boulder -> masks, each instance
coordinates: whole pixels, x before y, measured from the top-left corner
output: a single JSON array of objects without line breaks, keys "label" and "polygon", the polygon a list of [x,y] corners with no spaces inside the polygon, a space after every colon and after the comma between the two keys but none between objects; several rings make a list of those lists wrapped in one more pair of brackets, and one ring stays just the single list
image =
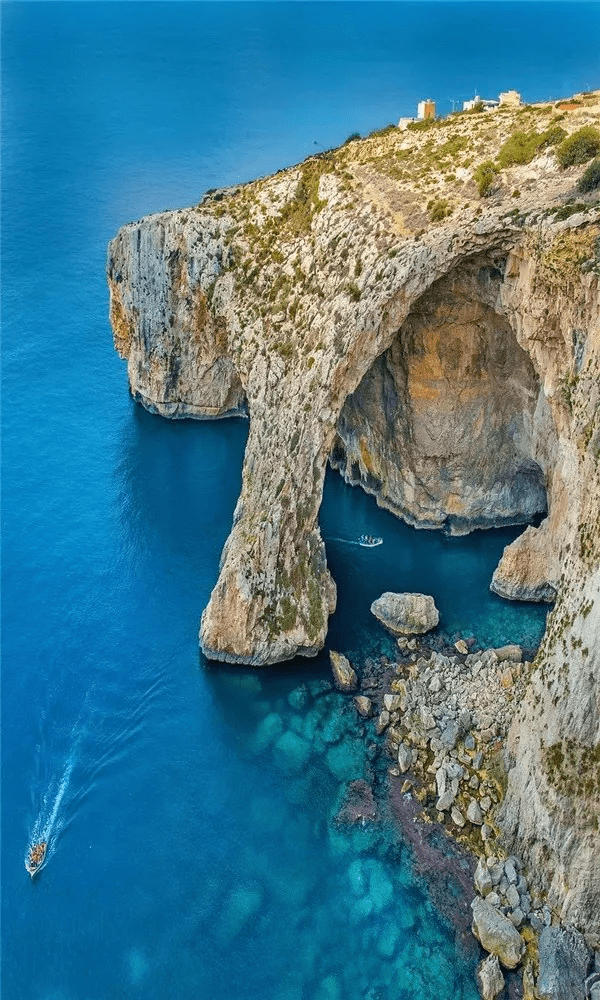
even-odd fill
[{"label": "boulder", "polygon": [[366,718],[371,717],[373,710],[372,700],[363,695],[359,695],[354,698],[354,703],[360,715]]},{"label": "boulder", "polygon": [[472,798],[467,809],[467,818],[472,824],[481,826],[483,823],[483,815],[478,803],[475,799]]},{"label": "boulder", "polygon": [[439,797],[443,796],[446,790],[447,784],[447,776],[445,768],[441,767],[436,772],[436,785],[438,794],[438,798]]},{"label": "boulder", "polygon": [[389,712],[399,711],[401,708],[402,698],[400,694],[396,694],[386,693],[384,696],[384,708]]},{"label": "boulder", "polygon": [[388,711],[383,709],[378,717],[376,724],[376,731],[379,736],[382,733],[390,723],[390,715]]},{"label": "boulder", "polygon": [[513,925],[510,920],[480,897],[476,897],[472,902],[473,918],[472,931],[485,950],[497,956],[502,964],[509,969],[515,968],[520,962],[525,950],[525,942]]},{"label": "boulder", "polygon": [[509,661],[514,663],[518,663],[522,662],[522,650],[520,646],[516,644],[509,644],[504,646],[496,648],[494,651],[498,661]]},{"label": "boulder", "polygon": [[460,810],[457,806],[453,806],[451,810],[451,818],[454,823],[461,829],[465,824],[465,820]]},{"label": "boulder", "polygon": [[493,886],[491,877],[488,869],[482,859],[480,859],[475,870],[474,877],[474,884],[477,891],[481,896],[487,896],[491,891]]},{"label": "boulder", "polygon": [[436,808],[439,812],[443,812],[451,808],[456,797],[456,793],[452,788],[445,791],[444,794],[439,797],[436,803]]},{"label": "boulder", "polygon": [[518,891],[514,885],[509,885],[506,894],[507,903],[513,910],[520,906],[520,899]]},{"label": "boulder", "polygon": [[424,634],[437,626],[439,622],[439,613],[431,596],[419,594],[386,592],[371,605],[371,611],[378,620],[387,628],[396,635]]},{"label": "boulder", "polygon": [[358,678],[348,659],[343,655],[333,650],[329,653],[335,686],[341,691],[350,692],[357,690],[358,686]]},{"label": "boulder", "polygon": [[460,639],[454,644],[455,648],[459,653],[463,655],[467,655],[469,651],[467,645],[465,641]]},{"label": "boulder", "polygon": [[447,748],[451,750],[455,748],[459,737],[459,725],[455,720],[451,720],[443,730],[440,737],[442,744]]},{"label": "boulder", "polygon": [[540,1000],[585,1000],[585,981],[592,964],[593,954],[580,933],[573,927],[546,926],[541,933],[539,940],[539,955],[540,969],[537,987]]},{"label": "boulder", "polygon": [[600,1000],[600,971],[595,971],[586,979],[585,985],[586,995],[589,996],[590,1000]]},{"label": "boulder", "polygon": [[498,958],[496,955],[490,955],[479,964],[476,974],[476,977],[482,1000],[495,1000],[505,987],[504,978],[500,969]]},{"label": "boulder", "polygon": [[520,907],[516,907],[513,911],[508,914],[509,918],[514,927],[518,928],[522,925],[524,918],[524,913]]},{"label": "boulder", "polygon": [[405,773],[408,770],[412,763],[412,751],[406,744],[400,743],[398,750],[398,766],[401,773]]}]

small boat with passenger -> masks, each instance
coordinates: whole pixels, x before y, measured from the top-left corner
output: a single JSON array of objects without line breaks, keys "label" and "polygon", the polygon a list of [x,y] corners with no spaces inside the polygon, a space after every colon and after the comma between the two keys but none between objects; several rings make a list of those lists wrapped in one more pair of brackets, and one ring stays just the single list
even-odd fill
[{"label": "small boat with passenger", "polygon": [[41,868],[45,860],[47,848],[47,842],[41,841],[32,845],[29,850],[25,864],[26,869],[32,878],[34,877]]},{"label": "small boat with passenger", "polygon": [[362,534],[359,538],[359,544],[364,547],[374,547],[382,544],[383,540],[382,538],[373,536],[368,534]]}]

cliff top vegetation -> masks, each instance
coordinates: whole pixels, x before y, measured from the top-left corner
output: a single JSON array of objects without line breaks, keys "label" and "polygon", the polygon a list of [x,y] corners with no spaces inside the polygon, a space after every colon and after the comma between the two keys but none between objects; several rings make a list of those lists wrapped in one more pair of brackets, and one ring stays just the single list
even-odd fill
[{"label": "cliff top vegetation", "polygon": [[560,224],[573,215],[578,226],[597,220],[599,199],[595,183],[578,186],[587,167],[600,150],[600,90],[566,102],[542,103],[488,112],[458,112],[441,119],[413,123],[404,130],[389,125],[363,138],[352,136],[340,147],[311,156],[300,164],[240,186],[208,192],[197,207],[200,225],[212,227],[215,236],[226,245],[221,274],[230,270],[246,302],[244,322],[260,324],[262,340],[270,328],[272,340],[284,360],[294,356],[293,342],[310,326],[310,303],[339,294],[357,303],[366,288],[384,280],[400,247],[408,241],[438,239],[455,229],[483,225],[490,213],[504,221],[507,230]]}]

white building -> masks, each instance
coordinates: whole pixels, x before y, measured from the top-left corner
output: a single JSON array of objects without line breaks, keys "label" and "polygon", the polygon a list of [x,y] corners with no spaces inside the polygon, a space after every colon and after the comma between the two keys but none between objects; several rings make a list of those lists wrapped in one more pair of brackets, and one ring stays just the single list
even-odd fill
[{"label": "white building", "polygon": [[490,99],[482,99],[479,95],[475,95],[474,99],[463,102],[463,111],[471,111],[478,105],[482,105],[485,111],[493,110],[498,107],[500,102],[498,100]]}]

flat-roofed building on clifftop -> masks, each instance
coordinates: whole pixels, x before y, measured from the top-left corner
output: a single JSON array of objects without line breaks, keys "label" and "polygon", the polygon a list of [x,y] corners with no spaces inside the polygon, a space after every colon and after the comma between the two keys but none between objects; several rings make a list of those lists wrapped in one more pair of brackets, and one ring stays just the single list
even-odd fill
[{"label": "flat-roofed building on clifftop", "polygon": [[521,104],[521,94],[515,90],[510,90],[499,94],[499,102],[500,106],[513,107],[519,107]]},{"label": "flat-roofed building on clifftop", "polygon": [[436,106],[435,101],[428,99],[418,103],[417,116],[419,120],[435,119],[436,111]]}]

